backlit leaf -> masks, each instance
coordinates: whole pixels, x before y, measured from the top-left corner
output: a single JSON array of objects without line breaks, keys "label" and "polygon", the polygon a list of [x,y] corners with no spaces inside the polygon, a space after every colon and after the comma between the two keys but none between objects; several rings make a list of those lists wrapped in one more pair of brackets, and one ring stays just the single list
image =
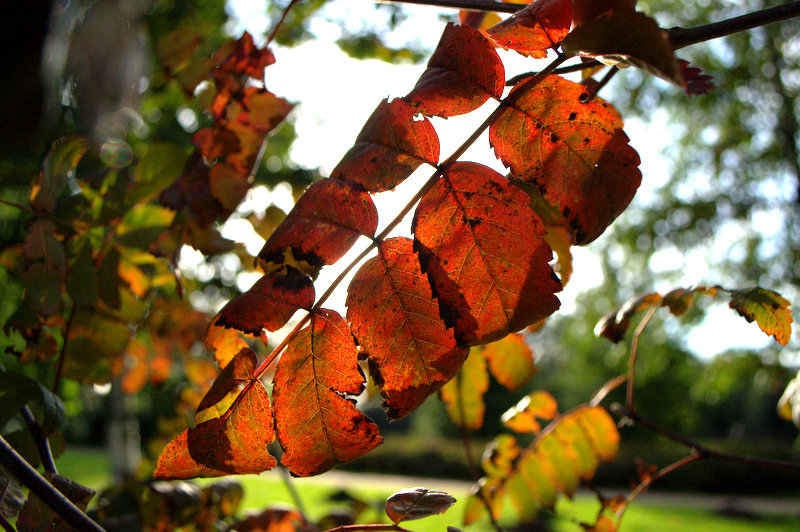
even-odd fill
[{"label": "backlit leaf", "polygon": [[302,514],[298,510],[286,508],[269,507],[256,514],[248,516],[232,524],[230,530],[240,532],[317,532],[317,528],[307,523]]},{"label": "backlit leaf", "polygon": [[482,348],[492,374],[498,382],[511,391],[516,390],[527,384],[537,371],[534,361],[534,354],[522,335],[518,334],[510,334],[504,338],[486,345]]},{"label": "backlit leaf", "polygon": [[498,99],[502,96],[505,82],[505,75],[502,62],[490,42],[479,32],[467,26],[461,26],[450,23],[446,27],[439,43],[428,63],[427,68],[418,81],[414,89],[404,98],[424,114],[445,117],[468,113],[479,107],[491,97]]},{"label": "backlit leaf", "polygon": [[452,422],[456,425],[471,430],[477,430],[482,427],[485,408],[483,396],[489,389],[489,379],[486,367],[486,361],[478,348],[473,348],[455,377],[445,384],[439,391],[440,397]]},{"label": "backlit leaf", "polygon": [[58,200],[70,178],[74,176],[75,169],[83,156],[88,150],[90,146],[88,138],[75,136],[61,138],[53,144],[43,163],[43,167],[38,179],[31,192],[31,207],[36,210],[53,213],[56,208]]},{"label": "backlit leaf", "polygon": [[515,460],[518,458],[522,451],[518,445],[515,437],[508,434],[498,434],[493,441],[486,446],[481,461],[481,466],[484,471],[489,477],[501,479],[505,478],[512,473]]},{"label": "backlit leaf", "polygon": [[292,109],[293,105],[283,99],[264,89],[260,89],[253,87],[249,87],[243,99],[243,104],[247,111],[238,114],[237,119],[253,127],[262,134],[270,131],[283,121]]},{"label": "backlit leaf", "polygon": [[515,406],[503,413],[501,420],[503,424],[516,432],[525,433],[537,433],[542,429],[537,419],[549,421],[558,415],[557,403],[554,397],[547,392],[543,391],[536,391],[522,398]]},{"label": "backlit leaf", "polygon": [[490,128],[490,141],[497,155],[518,179],[536,184],[549,204],[559,207],[569,221],[574,244],[586,244],[595,239],[629,204],[641,181],[639,156],[629,144],[618,114],[609,104],[597,98],[581,104],[582,95],[586,94],[586,87],[557,76],[549,76],[533,90],[520,95]]},{"label": "backlit leaf", "polygon": [[434,165],[438,163],[439,155],[439,139],[432,125],[427,119],[415,120],[416,109],[401,99],[395,99],[390,102],[384,99],[370,117],[357,137],[354,145],[333,170],[331,177],[358,182],[371,192],[390,190],[402,182],[424,162]]},{"label": "backlit leaf", "polygon": [[597,58],[604,62],[614,64],[618,62],[630,64],[683,87],[685,84],[677,61],[666,33],[661,30],[655,20],[642,13],[629,10],[617,10],[584,23],[575,28],[564,40],[562,44],[563,51],[569,55],[578,55]]},{"label": "backlit leaf", "polygon": [[409,413],[456,374],[467,355],[467,351],[456,344],[452,329],[448,329],[442,321],[426,275],[422,273],[417,255],[413,252],[411,239],[399,237],[383,241],[378,247],[378,255],[364,263],[355,275],[348,288],[347,305],[347,317],[351,324],[352,331],[369,363],[371,374],[387,399],[384,403],[390,418],[401,418]]},{"label": "backlit leaf", "polygon": [[314,304],[315,294],[313,282],[308,277],[291,268],[285,276],[274,272],[265,274],[247,291],[228,302],[223,308],[215,321],[216,325],[235,329],[248,334],[259,335],[263,329],[275,331],[283,326],[297,310],[310,308]]},{"label": "backlit leaf", "polygon": [[735,310],[749,322],[755,321],[763,332],[773,337],[782,345],[787,345],[791,335],[791,326],[793,319],[791,314],[789,301],[776,292],[759,287],[746,288],[748,289],[732,291],[729,306]]},{"label": "backlit leaf", "polygon": [[251,351],[246,349],[241,351],[221,373],[201,402],[196,415],[197,426],[186,430],[170,442],[159,456],[154,474],[156,479],[179,479],[222,476],[229,474],[256,474],[274,467],[277,462],[268,452],[267,445],[274,440],[273,423],[269,397],[262,383],[252,375],[257,364],[256,355]]},{"label": "backlit leaf", "polygon": [[322,309],[314,312],[309,325],[293,337],[281,358],[273,381],[276,425],[279,440],[284,451],[281,461],[296,476],[309,476],[319,474],[341,463],[349,461],[370,451],[382,442],[378,427],[355,407],[353,398],[363,392],[364,376],[358,367],[357,358],[358,354],[348,327],[343,318],[337,312]]},{"label": "backlit leaf", "polygon": [[258,262],[267,272],[282,267],[287,261],[287,249],[291,252],[294,267],[315,279],[322,266],[334,263],[344,255],[361,235],[372,237],[377,227],[378,213],[370,196],[361,185],[350,181],[323,179],[307,188],[284,220],[273,232],[258,255]]},{"label": "backlit leaf", "polygon": [[548,263],[552,258],[551,250],[542,238],[544,231],[540,221],[528,204],[528,197],[495,171],[477,163],[459,162],[449,167],[442,177],[422,198],[414,216],[415,249],[419,250],[423,268],[431,279],[445,321],[454,324],[456,337],[460,345],[474,345],[498,339],[552,314],[560,304],[553,293],[561,289],[561,285]]},{"label": "backlit leaf", "polygon": [[512,49],[522,54],[537,58],[544,58],[548,49],[559,43],[568,34],[572,21],[572,6],[570,0],[535,0],[527,6],[487,31],[489,36],[500,46],[506,49]]},{"label": "backlit leaf", "polygon": [[214,358],[222,369],[243,349],[249,346],[240,336],[236,329],[229,328],[219,324],[219,313],[209,324],[205,334],[204,341],[205,345],[214,352]]},{"label": "backlit leaf", "polygon": [[[483,479],[483,484],[493,486],[498,498],[493,503],[499,506],[507,495],[523,520],[533,517],[539,508],[552,508],[559,494],[572,495],[582,480],[592,479],[600,461],[610,461],[615,457],[619,444],[619,434],[613,419],[602,407],[581,406],[557,418],[549,424],[514,462],[510,474],[502,470],[499,475],[489,475]],[[479,516],[476,512],[473,518]]]},{"label": "backlit leaf", "polygon": [[800,371],[787,385],[781,397],[778,402],[777,410],[780,417],[793,422],[796,427],[800,428]]},{"label": "backlit leaf", "polygon": [[554,267],[556,272],[561,280],[562,286],[566,286],[570,279],[573,271],[573,258],[571,250],[571,239],[568,228],[563,225],[546,225],[545,226],[546,231],[543,238],[551,248],[557,257],[557,261]]},{"label": "backlit leaf", "polygon": [[714,297],[717,292],[717,287],[701,286],[686,289],[680,288],[671,291],[664,295],[661,304],[662,307],[666,306],[674,316],[680,316],[684,314],[692,304],[695,294],[704,294]]},{"label": "backlit leaf", "polygon": [[418,487],[397,492],[390,496],[385,503],[385,511],[390,520],[396,525],[400,522],[419,519],[443,513],[455,503],[456,499],[445,492]]}]

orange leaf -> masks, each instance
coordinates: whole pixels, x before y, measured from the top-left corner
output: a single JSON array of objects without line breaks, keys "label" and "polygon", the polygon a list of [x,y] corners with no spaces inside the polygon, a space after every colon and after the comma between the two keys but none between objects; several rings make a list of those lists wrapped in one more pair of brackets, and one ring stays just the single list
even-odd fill
[{"label": "orange leaf", "polygon": [[478,108],[491,97],[501,98],[505,82],[505,75],[502,62],[491,43],[478,31],[466,26],[459,26],[451,23],[446,26],[441,39],[424,72],[413,90],[404,98],[424,114],[445,117],[468,113]]},{"label": "orange leaf", "polygon": [[268,393],[262,383],[254,377],[253,372],[257,363],[255,353],[244,348],[221,373],[201,402],[196,415],[197,426],[183,432],[166,446],[157,460],[154,478],[163,479],[180,479],[200,477],[213,477],[231,474],[259,473],[275,466],[277,462],[268,452],[267,445],[274,440],[273,423]]},{"label": "orange leaf", "polygon": [[238,330],[249,334],[258,335],[262,330],[275,331],[284,325],[298,309],[310,309],[314,302],[315,296],[313,281],[291,267],[284,276],[274,272],[266,274],[260,279],[246,292],[229,301],[223,308],[215,321],[217,325]]},{"label": "orange leaf", "polygon": [[605,337],[615,343],[620,341],[630,326],[630,320],[637,312],[661,303],[663,297],[657,293],[647,293],[632,297],[620,307],[611,311],[601,318],[595,327],[594,331],[596,335]]},{"label": "orange leaf", "polygon": [[364,263],[354,277],[348,289],[347,316],[351,323],[352,331],[368,360],[371,374],[387,398],[384,404],[390,418],[401,418],[419,406],[427,396],[436,391],[456,374],[467,355],[467,350],[457,346],[452,330],[446,328],[439,316],[439,309],[433,297],[427,276],[421,272],[418,256],[413,252],[411,239],[399,237],[384,241],[379,246],[377,256]]},{"label": "orange leaf", "polygon": [[[490,128],[490,140],[498,157],[510,168],[515,177],[538,186],[547,202],[560,208],[569,221],[574,244],[586,244],[597,238],[630,203],[641,181],[639,156],[629,144],[618,114],[609,104],[597,98],[587,103],[580,103],[586,92],[585,87],[557,76],[549,76],[534,89],[519,96]],[[515,98],[513,89],[508,98]]]},{"label": "orange leaf", "polygon": [[489,364],[489,368],[498,382],[511,391],[517,390],[526,384],[536,373],[537,369],[534,363],[533,352],[521,334],[511,334],[500,340],[486,345],[482,349]]},{"label": "orange leaf", "polygon": [[260,133],[264,134],[270,131],[283,121],[292,109],[293,105],[283,99],[264,89],[253,87],[248,87],[245,92],[242,102],[247,111],[237,114],[237,120],[251,126]]},{"label": "orange leaf", "polygon": [[383,100],[367,121],[358,136],[354,145],[333,170],[331,178],[345,179],[361,183],[369,192],[377,192],[392,189],[403,181],[424,162],[436,166],[439,156],[439,139],[432,125],[427,119],[415,120],[414,116],[417,112],[411,105],[400,99],[391,101]]},{"label": "orange leaf", "polygon": [[557,403],[553,396],[547,392],[543,391],[536,391],[524,397],[513,407],[504,413],[501,418],[503,424],[516,432],[526,433],[524,432],[537,433],[542,429],[540,425],[535,419],[551,420],[558,415]]},{"label": "orange leaf", "polygon": [[219,324],[219,313],[209,324],[205,334],[204,341],[205,345],[214,352],[214,358],[218,363],[220,368],[225,368],[232,359],[243,349],[248,347],[248,344],[241,338],[236,330],[225,327]]},{"label": "orange leaf", "polygon": [[268,272],[287,263],[287,249],[291,252],[294,267],[315,278],[322,266],[334,263],[344,255],[361,235],[372,237],[377,227],[378,213],[370,196],[361,185],[350,181],[323,179],[307,188],[285,219],[274,231],[258,255],[258,263]]},{"label": "orange leaf", "polygon": [[537,58],[544,58],[547,54],[547,50],[560,42],[568,34],[572,20],[572,9],[571,0],[536,0],[507,19],[488,30],[489,36],[500,46],[506,49],[512,49],[522,54]]},{"label": "orange leaf", "polygon": [[415,213],[413,228],[423,267],[430,277],[446,322],[454,323],[456,337],[460,345],[475,345],[496,340],[552,314],[560,303],[553,293],[562,288],[549,263],[553,254],[542,238],[544,230],[540,221],[528,204],[528,196],[490,168],[476,163],[458,162],[449,167],[441,179],[423,197]]},{"label": "orange leaf", "polygon": [[319,474],[339,464],[359,457],[382,443],[378,427],[355,407],[350,397],[360,394],[364,386],[364,377],[358,366],[356,349],[347,325],[341,316],[333,311],[322,309],[312,313],[310,325],[299,332],[290,342],[279,363],[274,379],[274,397],[278,438],[285,451],[281,461],[296,476],[307,476]]},{"label": "orange leaf", "polygon": [[791,334],[791,326],[793,319],[791,314],[789,301],[776,292],[759,287],[754,287],[740,290],[732,291],[729,306],[736,311],[749,322],[755,321],[763,332],[773,337],[781,344],[785,346],[789,341]]}]

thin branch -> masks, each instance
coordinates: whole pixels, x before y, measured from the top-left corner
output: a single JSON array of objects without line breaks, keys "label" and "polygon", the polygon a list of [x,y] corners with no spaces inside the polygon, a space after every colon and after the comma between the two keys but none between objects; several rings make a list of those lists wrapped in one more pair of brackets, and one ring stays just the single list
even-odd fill
[{"label": "thin branch", "polygon": [[388,531],[411,532],[411,531],[396,525],[380,524],[354,524],[352,525],[346,525],[327,530],[326,532],[344,532],[367,531]]},{"label": "thin branch", "polygon": [[635,368],[637,356],[639,338],[644,329],[658,307],[652,305],[646,314],[642,319],[634,333],[632,338],[628,364],[627,388],[626,393],[626,404],[627,408],[633,411]]},{"label": "thin branch", "polygon": [[668,30],[669,38],[675,50],[680,48],[721,37],[795,17],[800,16],[800,0],[786,4],[764,9],[729,19],[705,25],[687,29],[679,27],[675,27]]},{"label": "thin branch", "polygon": [[620,70],[616,67],[612,67],[599,82],[590,86],[588,91],[580,96],[581,103],[588,103],[601,91]]},{"label": "thin branch", "polygon": [[609,393],[625,382],[627,379],[626,375],[619,375],[611,379],[604,384],[594,395],[589,403],[592,407],[599,405]]},{"label": "thin branch", "polygon": [[610,409],[616,414],[628,418],[633,422],[643,426],[669,439],[692,449],[704,459],[710,459],[721,460],[750,465],[800,471],[800,463],[762,458],[719,451],[709,448],[698,442],[658,424],[619,404],[614,404]]},{"label": "thin branch", "polygon": [[651,484],[676,470],[692,462],[703,459],[703,456],[696,452],[693,453],[662,468],[652,475],[640,483],[629,493],[620,509],[616,513],[617,518],[621,519],[629,504],[639,495],[648,489]]},{"label": "thin branch", "polygon": [[54,487],[34,469],[0,436],[0,463],[14,476],[34,493],[49,507],[66,521],[70,525],[77,530],[84,532],[103,532],[103,529]]},{"label": "thin branch", "polygon": [[273,41],[276,36],[286,17],[291,9],[299,0],[291,0],[290,2],[284,10],[280,18],[273,28],[270,34],[267,39],[266,44],[269,45]]},{"label": "thin branch", "polygon": [[294,505],[304,517],[308,515],[304,502],[297,489],[286,467],[279,463],[278,468],[281,473],[281,478],[290,496]]}]

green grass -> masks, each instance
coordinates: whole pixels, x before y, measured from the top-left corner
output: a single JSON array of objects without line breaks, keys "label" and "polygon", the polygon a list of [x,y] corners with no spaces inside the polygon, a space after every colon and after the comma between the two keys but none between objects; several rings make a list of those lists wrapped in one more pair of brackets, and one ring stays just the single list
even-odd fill
[{"label": "green grass", "polygon": [[[670,505],[634,502],[626,512],[620,532],[659,532],[667,530],[671,532],[695,531],[710,532],[792,532],[800,530],[800,509],[792,517],[784,515],[765,515],[756,520],[742,519],[720,516],[711,511],[684,505]],[[341,477],[324,475],[306,479],[291,479],[300,495],[308,515],[313,520],[319,519],[336,506],[328,497],[341,488],[373,506],[363,514],[363,518],[371,522],[388,522],[381,508],[387,496],[401,489],[414,487],[414,480],[407,481],[398,477],[388,477],[384,480],[372,475],[343,486]],[[92,449],[70,448],[57,462],[60,474],[96,490],[106,487],[109,481],[109,461],[107,455]],[[271,472],[260,476],[247,475],[239,478],[245,489],[243,508],[247,511],[257,511],[274,504],[295,505],[286,484],[277,473]],[[406,523],[401,526],[417,532],[443,532],[448,525],[461,526],[467,493],[461,486],[452,486],[444,481],[437,485],[428,481],[423,487],[446,490],[459,501],[444,514]],[[552,524],[557,532],[580,532],[584,530],[575,523],[581,520],[590,522],[597,511],[598,503],[593,497],[579,495],[572,502],[562,497],[557,506],[558,519]],[[493,530],[487,520],[470,527],[468,532],[480,532]],[[509,505],[505,513],[512,517],[516,514]],[[210,479],[202,482],[214,482]]]}]

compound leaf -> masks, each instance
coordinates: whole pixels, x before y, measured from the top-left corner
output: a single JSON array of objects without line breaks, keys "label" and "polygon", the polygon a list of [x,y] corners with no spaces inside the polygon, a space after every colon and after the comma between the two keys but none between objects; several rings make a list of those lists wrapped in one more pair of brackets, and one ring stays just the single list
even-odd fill
[{"label": "compound leaf", "polygon": [[356,458],[370,451],[382,442],[378,427],[354,406],[352,398],[360,394],[364,386],[364,377],[358,366],[356,348],[347,325],[342,317],[334,311],[320,309],[312,314],[309,326],[300,331],[291,341],[280,359],[274,379],[274,404],[278,438],[285,451],[280,461],[296,476],[307,476],[319,474],[339,464]]},{"label": "compound leaf", "polygon": [[439,139],[431,123],[427,119],[417,120],[413,116],[418,112],[413,106],[401,99],[395,99],[390,102],[385,99],[379,105],[367,121],[357,137],[354,145],[333,170],[331,177],[337,179],[344,179],[360,183],[370,192],[390,190],[402,182],[424,162],[435,165],[439,158]]},{"label": "compound leaf", "polygon": [[478,108],[491,97],[498,99],[502,96],[505,80],[504,68],[501,60],[491,43],[478,31],[467,26],[450,24],[446,26],[439,44],[431,57],[425,70],[412,91],[404,98],[424,114],[446,117],[468,113]]},{"label": "compound leaf", "polygon": [[468,346],[489,342],[521,329],[552,314],[560,305],[554,293],[562,288],[549,263],[553,254],[543,239],[544,228],[528,203],[528,196],[490,168],[476,163],[458,162],[449,167],[442,177],[422,198],[414,216],[415,248],[419,250],[421,263],[431,280],[446,322],[454,324],[456,337],[460,345]]},{"label": "compound leaf", "polygon": [[574,244],[586,244],[598,237],[605,229],[630,203],[641,181],[638,154],[629,144],[618,113],[607,103],[597,98],[582,104],[587,88],[558,76],[548,76],[534,90],[518,94],[513,89],[509,96],[513,103],[490,128],[490,140],[496,154],[518,179],[535,184],[549,204],[558,206],[569,222]]},{"label": "compound leaf", "polygon": [[418,256],[413,252],[411,239],[398,237],[383,241],[378,247],[378,255],[364,263],[355,275],[348,288],[347,305],[347,317],[351,324],[352,331],[369,363],[371,374],[387,399],[384,403],[390,418],[401,418],[409,413],[456,374],[467,355],[467,350],[457,346],[452,329],[447,328],[439,316],[439,309],[433,296],[427,276],[421,271]]}]

